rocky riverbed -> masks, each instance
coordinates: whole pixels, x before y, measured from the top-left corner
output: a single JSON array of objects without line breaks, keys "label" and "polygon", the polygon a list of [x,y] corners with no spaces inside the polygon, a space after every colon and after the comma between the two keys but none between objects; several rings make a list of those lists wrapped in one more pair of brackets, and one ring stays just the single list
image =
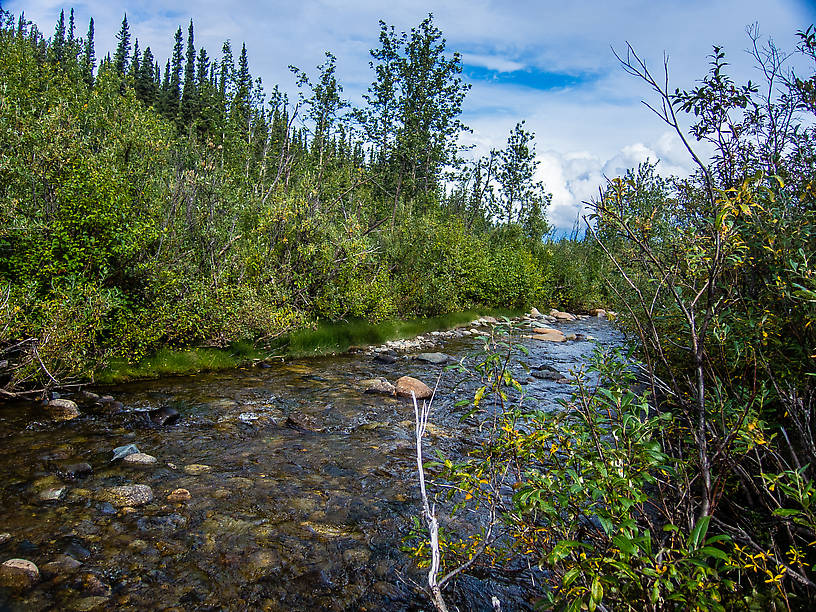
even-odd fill
[{"label": "rocky riverbed", "polygon": [[[459,421],[462,411],[453,404],[473,391],[445,366],[467,359],[500,322],[485,317],[464,327],[373,347],[360,347],[347,355],[297,360],[234,371],[141,382],[77,394],[46,405],[19,403],[0,405],[0,436],[4,451],[0,461],[0,610],[268,609],[273,610],[418,609],[427,605],[417,585],[423,578],[398,548],[418,505],[414,471],[413,410],[403,396],[432,388],[439,379],[427,445],[455,455],[478,440],[478,430]],[[545,315],[536,312],[517,321],[519,339],[529,348],[530,373],[519,371],[530,397],[555,410],[557,399],[570,395],[569,371],[580,366],[595,343],[618,344],[622,338],[605,317],[579,317],[555,311]],[[492,593],[521,610],[530,604],[521,590],[497,577],[465,578],[457,595],[468,609],[489,608]]]}]

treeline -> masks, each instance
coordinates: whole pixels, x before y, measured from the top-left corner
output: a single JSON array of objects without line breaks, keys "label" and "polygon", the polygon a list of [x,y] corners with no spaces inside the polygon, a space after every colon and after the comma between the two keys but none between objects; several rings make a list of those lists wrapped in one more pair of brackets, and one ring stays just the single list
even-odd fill
[{"label": "treeline", "polygon": [[265,340],[315,320],[357,317],[370,319],[439,314],[482,305],[516,307],[565,298],[564,275],[545,241],[548,195],[534,179],[534,137],[520,123],[509,137],[507,148],[466,164],[458,140],[467,127],[459,119],[468,86],[462,81],[460,56],[449,52],[430,15],[407,33],[381,23],[379,47],[372,51],[373,81],[362,108],[351,108],[335,75],[336,59],[330,53],[313,74],[294,68],[299,89],[291,97],[274,86],[269,94],[251,73],[247,49],[243,44],[236,63],[230,42],[225,42],[216,60],[196,44],[193,22],[175,33],[172,57],[162,66],[149,47],[142,49],[124,17],[115,50],[97,62],[92,19],[84,36],[78,36],[74,15],[61,13],[53,35],[46,38],[32,22],[0,12],[0,343],[3,387],[7,390],[46,386],[90,376],[114,357],[136,360],[162,346],[225,345],[240,339]]}]

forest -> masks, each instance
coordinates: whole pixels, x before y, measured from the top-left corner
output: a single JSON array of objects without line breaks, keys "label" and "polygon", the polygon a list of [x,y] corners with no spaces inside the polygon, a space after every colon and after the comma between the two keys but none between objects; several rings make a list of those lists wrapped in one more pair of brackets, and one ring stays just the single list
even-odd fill
[{"label": "forest", "polygon": [[[475,307],[557,306],[581,312],[598,307],[614,308],[632,346],[629,354],[599,354],[593,366],[598,383],[577,373],[575,396],[558,415],[531,407],[509,367],[517,348],[501,343],[479,366],[484,385],[472,403],[475,413],[494,401],[490,438],[467,457],[427,465],[442,488],[438,503],[489,509],[494,526],[466,540],[442,540],[442,569],[525,565],[545,571],[541,605],[567,610],[668,609],[811,609],[816,601],[816,492],[816,384],[816,29],[811,25],[793,35],[794,53],[810,62],[808,75],[788,69],[789,54],[749,29],[748,46],[758,70],[757,82],[737,83],[729,75],[725,49],[713,47],[708,71],[689,89],[670,89],[667,65],[656,71],[631,46],[619,51],[620,65],[649,98],[649,108],[680,138],[696,170],[687,178],[665,177],[649,162],[601,185],[583,234],[556,241],[545,217],[551,197],[536,179],[535,137],[521,121],[508,136],[506,147],[467,163],[459,144],[466,91],[460,55],[449,50],[431,15],[406,33],[382,22],[364,107],[354,108],[344,98],[332,53],[313,71],[294,68],[299,91],[266,90],[250,71],[249,50],[225,42],[217,57],[195,46],[194,25],[175,31],[173,54],[163,66],[122,21],[114,52],[97,61],[92,20],[82,37],[72,15],[61,14],[50,37],[23,17],[0,11],[0,382],[5,396],[91,379],[115,358],[134,362],[164,347],[228,346],[244,340],[262,345],[291,330],[326,321],[376,321],[451,313]],[[411,549],[423,565],[431,561],[421,528]]]}]

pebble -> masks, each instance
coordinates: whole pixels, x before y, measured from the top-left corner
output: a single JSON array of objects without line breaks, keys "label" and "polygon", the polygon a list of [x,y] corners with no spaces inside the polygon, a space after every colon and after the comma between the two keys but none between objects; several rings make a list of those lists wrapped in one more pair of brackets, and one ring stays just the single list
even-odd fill
[{"label": "pebble", "polygon": [[395,387],[385,379],[371,379],[367,380],[361,381],[361,385],[365,386],[364,393],[369,394],[379,394],[392,396],[396,394]]},{"label": "pebble", "polygon": [[65,466],[59,470],[60,476],[65,479],[72,480],[85,477],[93,473],[93,468],[88,462],[82,462]]},{"label": "pebble", "polygon": [[15,558],[5,561],[0,567],[0,585],[13,589],[22,590],[30,588],[39,582],[40,574],[36,565],[32,562],[25,559]]},{"label": "pebble", "polygon": [[59,501],[65,494],[66,490],[65,486],[60,488],[47,488],[41,491],[38,496],[41,501]]},{"label": "pebble", "polygon": [[4,545],[6,543],[11,540],[12,537],[10,533],[6,532],[2,533],[0,533],[0,546]]}]

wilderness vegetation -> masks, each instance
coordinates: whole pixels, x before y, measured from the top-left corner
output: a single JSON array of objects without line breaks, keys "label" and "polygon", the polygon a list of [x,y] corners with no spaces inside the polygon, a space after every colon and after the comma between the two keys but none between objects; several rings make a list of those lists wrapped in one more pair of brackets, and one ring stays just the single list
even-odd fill
[{"label": "wilderness vegetation", "polygon": [[96,65],[93,19],[81,38],[72,13],[62,13],[49,39],[23,17],[3,12],[0,30],[0,148],[0,277],[3,315],[0,341],[7,366],[3,384],[8,391],[90,378],[114,358],[134,362],[162,347],[221,346],[244,340],[261,343],[303,325],[357,318],[372,320],[438,315],[478,307],[521,307],[561,291],[544,237],[549,196],[536,181],[533,136],[520,123],[511,134],[506,148],[474,163],[464,164],[457,139],[466,129],[459,117],[468,86],[462,81],[460,56],[449,53],[431,15],[407,34],[381,23],[380,47],[371,53],[374,78],[362,108],[350,108],[335,77],[336,58],[329,53],[313,75],[293,67],[299,90],[291,99],[275,86],[267,95],[259,79],[252,79],[246,46],[235,56],[228,40],[216,60],[195,44],[193,22],[175,33],[172,57],[162,66],[149,47],[141,49],[124,17],[115,52]]},{"label": "wilderness vegetation", "polygon": [[[444,608],[442,589],[461,567],[489,572],[494,566],[528,574],[526,579],[541,584],[543,606],[567,610],[688,609],[812,610],[816,604],[816,496],[813,489],[816,464],[816,276],[812,259],[816,253],[816,28],[799,31],[797,50],[810,66],[805,78],[786,67],[791,56],[749,29],[750,52],[761,74],[758,83],[737,84],[729,75],[724,50],[714,47],[709,72],[691,90],[669,89],[667,63],[655,74],[630,46],[619,58],[624,69],[648,87],[657,101],[648,105],[681,139],[698,171],[688,179],[665,179],[646,164],[611,182],[592,205],[594,215],[588,231],[613,268],[607,287],[623,314],[621,323],[634,341],[634,353],[598,351],[587,370],[575,373],[576,393],[559,411],[548,413],[524,397],[523,372],[508,365],[525,359],[522,347],[504,338],[489,339],[472,375],[482,383],[465,418],[476,419],[490,432],[489,440],[463,460],[441,457],[428,466],[435,476],[437,501],[461,512],[480,508],[481,529],[468,535],[440,532],[440,569],[428,580],[439,608]],[[427,537],[418,532],[407,547],[426,565],[434,557]],[[696,152],[706,142],[715,152],[709,159]],[[688,135],[681,127],[684,119],[691,120]]]},{"label": "wilderness vegetation", "polygon": [[[692,90],[669,90],[667,73],[654,74],[630,47],[621,65],[655,94],[653,109],[680,137],[698,171],[686,179],[661,177],[649,163],[607,183],[593,205],[586,238],[549,240],[545,213],[550,197],[536,181],[533,136],[520,122],[510,134],[505,148],[466,164],[459,146],[462,104],[467,92],[458,55],[449,53],[431,17],[404,34],[383,23],[371,61],[373,82],[360,109],[345,102],[331,53],[313,75],[294,68],[300,90],[291,98],[276,87],[267,94],[251,73],[244,46],[236,62],[229,42],[216,60],[194,44],[194,26],[175,32],[173,56],[162,67],[149,48],[140,50],[124,19],[115,52],[96,65],[92,21],[84,38],[63,14],[48,39],[22,16],[1,12],[0,29],[0,346],[5,392],[90,377],[113,358],[137,360],[161,348],[268,341],[286,331],[321,321],[439,315],[476,306],[520,307],[543,302],[579,309],[608,304],[621,312],[621,324],[634,341],[634,354],[599,354],[592,365],[596,377],[576,373],[577,393],[558,413],[545,413],[527,401],[511,363],[517,344],[489,341],[474,373],[482,383],[466,419],[485,418],[488,440],[464,459],[443,458],[432,467],[439,494],[460,509],[481,507],[484,529],[468,538],[441,534],[442,571],[532,568],[547,606],[572,609],[810,609],[816,601],[816,546],[814,380],[816,373],[816,279],[812,261],[816,248],[816,33],[812,26],[798,33],[797,50],[815,69],[804,77],[787,69],[788,54],[749,31],[760,82],[739,85],[730,78],[723,50],[715,47],[710,70]],[[413,551],[427,561],[428,544],[418,532]],[[697,153],[698,142],[708,144],[714,156]]]}]

